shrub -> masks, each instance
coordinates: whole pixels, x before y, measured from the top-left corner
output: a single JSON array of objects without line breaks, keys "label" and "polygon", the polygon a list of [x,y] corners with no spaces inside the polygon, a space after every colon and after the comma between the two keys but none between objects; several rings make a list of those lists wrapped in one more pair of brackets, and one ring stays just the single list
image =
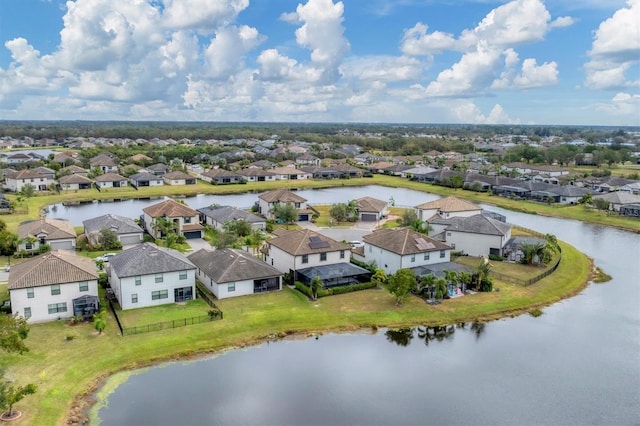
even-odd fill
[{"label": "shrub", "polygon": [[71,333],[70,333],[65,336],[65,340],[70,341],[75,339],[76,335]]},{"label": "shrub", "polygon": [[106,273],[104,272],[100,272],[98,276],[98,283],[102,288],[106,288],[108,284],[108,278]]},{"label": "shrub", "polygon": [[505,259],[502,256],[493,254],[489,254],[488,258],[489,260],[498,261],[502,261]]}]

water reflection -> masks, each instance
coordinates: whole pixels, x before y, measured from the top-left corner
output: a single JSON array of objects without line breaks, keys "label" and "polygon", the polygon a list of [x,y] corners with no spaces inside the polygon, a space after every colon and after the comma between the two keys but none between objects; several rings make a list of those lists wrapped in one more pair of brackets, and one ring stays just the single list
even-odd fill
[{"label": "water reflection", "polygon": [[478,322],[462,323],[440,326],[420,326],[412,328],[408,328],[388,329],[384,334],[387,340],[399,346],[404,347],[409,346],[414,337],[422,341],[427,347],[430,342],[436,341],[439,342],[453,339],[456,329],[469,329],[475,336],[475,340],[478,341],[485,331],[486,323]]}]

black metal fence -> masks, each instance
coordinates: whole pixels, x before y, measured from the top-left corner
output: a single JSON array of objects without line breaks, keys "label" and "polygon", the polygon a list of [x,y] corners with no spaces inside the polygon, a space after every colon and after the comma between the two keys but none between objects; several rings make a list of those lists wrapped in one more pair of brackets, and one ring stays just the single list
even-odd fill
[{"label": "black metal fence", "polygon": [[210,322],[218,319],[222,319],[221,316],[202,315],[200,316],[192,317],[157,323],[140,326],[130,327],[122,329],[123,336],[126,336],[151,332],[199,324],[205,322]]}]

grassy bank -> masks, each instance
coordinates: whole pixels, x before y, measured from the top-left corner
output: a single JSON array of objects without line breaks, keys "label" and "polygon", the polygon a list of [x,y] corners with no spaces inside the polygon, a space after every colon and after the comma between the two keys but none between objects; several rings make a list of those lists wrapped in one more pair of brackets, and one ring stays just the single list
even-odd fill
[{"label": "grassy bank", "polygon": [[[382,175],[374,175],[374,177],[343,180],[329,180],[325,181],[309,180],[265,182],[254,182],[243,185],[211,185],[202,181],[195,185],[183,186],[164,186],[144,188],[138,191],[131,188],[112,189],[100,192],[95,189],[78,191],[69,191],[65,193],[33,197],[20,203],[20,210],[15,214],[0,216],[7,223],[8,229],[14,232],[20,222],[37,218],[44,207],[57,203],[98,200],[106,200],[130,198],[155,198],[167,196],[193,196],[199,194],[227,194],[247,192],[261,192],[282,187],[294,189],[305,189],[373,185],[380,185],[392,188],[405,188],[444,196],[451,195],[467,199],[473,202],[495,205],[502,208],[526,213],[577,220],[585,222],[609,226],[636,232],[640,232],[640,220],[621,217],[617,215],[609,215],[605,212],[587,209],[580,205],[576,206],[546,205],[546,204],[515,200],[464,190],[456,190],[439,186],[411,181],[398,177]],[[15,200],[16,196],[8,195],[8,199]],[[422,200],[415,200],[418,205]]]},{"label": "grassy bank", "polygon": [[[416,298],[410,298],[404,306],[397,308],[392,297],[384,290],[371,290],[324,298],[315,303],[310,302],[298,292],[288,289],[280,292],[218,301],[225,320],[128,337],[119,337],[114,319],[109,317],[106,332],[99,336],[90,325],[67,326],[62,321],[34,325],[26,342],[32,350],[23,355],[2,355],[0,365],[8,368],[8,376],[19,383],[35,382],[39,387],[38,393],[16,405],[25,414],[14,424],[64,424],[74,404],[74,398],[92,389],[100,378],[121,370],[139,367],[163,360],[211,352],[258,342],[268,337],[295,333],[304,334],[334,330],[352,330],[364,327],[386,327],[419,325],[432,325],[470,321],[482,321],[525,312],[535,307],[542,307],[577,293],[585,286],[591,270],[589,259],[575,248],[563,243],[563,260],[555,273],[533,285],[525,288],[496,281],[499,292],[472,295],[446,301],[440,305],[431,306]],[[75,335],[71,341],[66,338],[69,334]]]}]

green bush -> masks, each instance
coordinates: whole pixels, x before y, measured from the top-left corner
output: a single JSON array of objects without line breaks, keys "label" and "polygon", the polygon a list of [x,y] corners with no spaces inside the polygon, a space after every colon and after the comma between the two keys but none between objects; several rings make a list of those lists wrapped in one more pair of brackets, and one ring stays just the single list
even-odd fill
[{"label": "green bush", "polygon": [[[371,282],[367,282],[363,283],[349,285],[335,287],[328,289],[322,289],[318,291],[318,298],[323,297],[334,295],[344,294],[352,292],[359,291],[376,287],[376,284]],[[312,298],[311,288],[300,281],[295,281],[295,288],[310,298]]]},{"label": "green bush", "polygon": [[489,254],[488,258],[489,260],[498,261],[502,261],[505,259],[502,256],[493,254]]}]

